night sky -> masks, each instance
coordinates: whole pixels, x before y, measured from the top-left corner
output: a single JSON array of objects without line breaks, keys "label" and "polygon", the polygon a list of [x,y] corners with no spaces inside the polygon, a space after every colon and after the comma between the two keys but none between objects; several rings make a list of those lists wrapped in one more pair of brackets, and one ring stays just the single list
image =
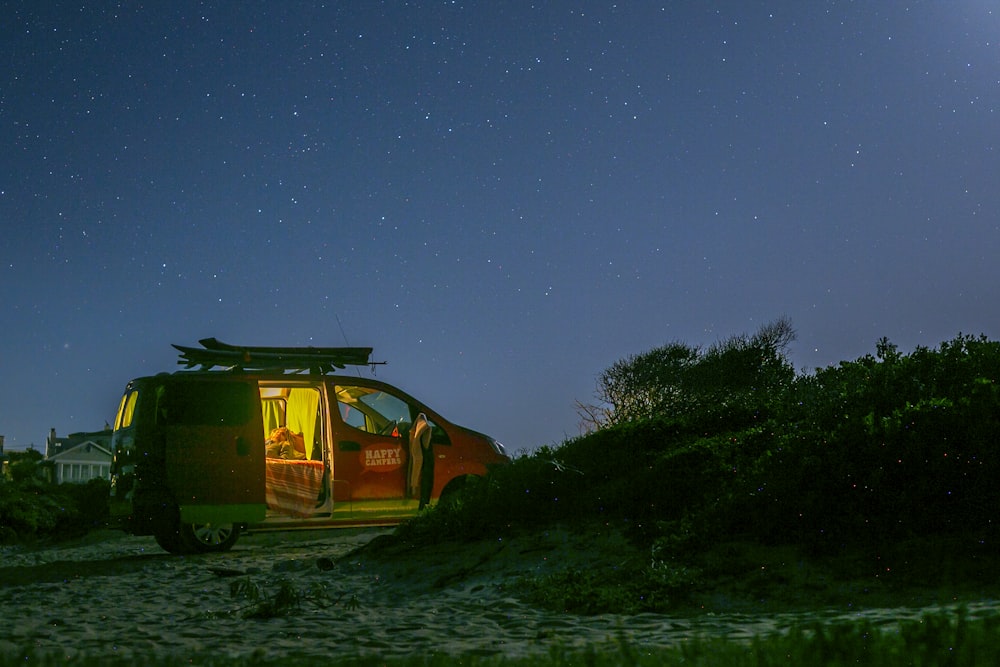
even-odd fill
[{"label": "night sky", "polygon": [[883,335],[905,352],[965,334],[1000,336],[1000,9],[993,0],[638,2],[5,2],[0,20],[0,197],[3,334],[0,350],[0,427],[8,449],[42,447],[51,426],[61,435],[104,428],[129,378],[178,369],[172,343],[192,345],[205,336],[247,345],[373,346],[378,378],[402,387],[457,423],[490,433],[515,453],[579,434],[575,401],[592,401],[597,374],[619,359],[674,341],[705,346],[786,316],[799,333],[789,355],[803,372],[872,353]]}]

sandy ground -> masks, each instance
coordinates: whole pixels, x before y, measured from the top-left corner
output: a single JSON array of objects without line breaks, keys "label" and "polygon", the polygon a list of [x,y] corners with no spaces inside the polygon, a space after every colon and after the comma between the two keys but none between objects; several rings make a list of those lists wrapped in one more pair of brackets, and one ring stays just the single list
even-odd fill
[{"label": "sandy ground", "polygon": [[[826,609],[793,613],[708,612],[674,616],[652,614],[579,616],[541,611],[514,598],[510,584],[515,577],[573,566],[586,567],[639,556],[617,535],[576,535],[554,530],[505,541],[437,545],[416,550],[399,545],[384,549],[358,549],[390,529],[317,531],[247,535],[227,554],[180,557],[164,554],[151,539],[107,531],[77,543],[40,549],[4,548],[0,565],[0,657],[8,659],[36,650],[71,656],[121,654],[227,655],[308,653],[333,657],[363,654],[404,655],[433,653],[523,655],[546,652],[554,645],[583,648],[626,639],[638,646],[664,646],[706,636],[746,639],[756,634],[780,631],[804,619],[827,621],[864,617],[886,626],[904,618],[916,618],[932,608],[924,606]],[[301,607],[289,614],[270,618],[245,618],[251,607],[247,599],[230,593],[233,584],[252,583],[273,596],[283,580],[300,592]],[[1000,614],[1000,604],[993,600],[962,601],[972,616]]]}]

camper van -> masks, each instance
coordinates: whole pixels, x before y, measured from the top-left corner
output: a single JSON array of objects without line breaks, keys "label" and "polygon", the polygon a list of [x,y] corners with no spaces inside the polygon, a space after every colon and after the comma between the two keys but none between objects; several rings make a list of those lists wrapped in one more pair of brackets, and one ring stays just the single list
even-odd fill
[{"label": "camper van", "polygon": [[116,416],[112,438],[111,514],[118,526],[135,535],[153,535],[159,545],[171,554],[228,551],[243,531],[394,525],[460,488],[471,477],[484,475],[489,467],[510,462],[502,446],[490,437],[454,424],[412,396],[384,382],[340,372],[347,366],[368,366],[372,348],[311,348],[239,347],[204,338],[201,348],[177,346],[183,370],[134,379],[127,385]]}]

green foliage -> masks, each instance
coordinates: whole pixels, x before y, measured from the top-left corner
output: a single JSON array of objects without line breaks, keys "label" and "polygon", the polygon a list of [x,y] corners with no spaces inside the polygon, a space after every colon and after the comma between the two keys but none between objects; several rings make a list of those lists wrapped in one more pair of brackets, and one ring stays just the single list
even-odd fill
[{"label": "green foliage", "polygon": [[776,393],[789,384],[795,373],[783,353],[795,335],[789,320],[782,318],[764,326],[753,336],[740,335],[712,345],[706,351],[677,341],[616,362],[599,376],[596,395],[600,402],[597,406],[578,403],[579,413],[588,427],[598,428],[662,416],[752,414],[766,409]]},{"label": "green foliage", "polygon": [[22,452],[12,452],[7,455],[10,461],[9,466],[10,479],[16,483],[23,483],[32,479],[42,478],[42,473],[41,464],[43,457],[41,453],[34,449],[30,449]]},{"label": "green foliage", "polygon": [[605,421],[597,426],[618,424],[672,412],[685,412],[690,410],[697,398],[690,393],[683,391],[686,377],[690,368],[696,364],[699,354],[697,349],[679,342],[675,342],[617,362],[603,372],[598,381],[598,398],[609,407],[604,413]]},{"label": "green foliage", "polygon": [[36,483],[31,479],[16,483],[0,484],[0,526],[3,526],[2,541],[7,542],[51,533],[59,522],[61,515],[68,511],[54,494],[50,493],[41,482]]},{"label": "green foliage", "polygon": [[701,439],[694,434],[705,425],[691,421],[660,418],[613,426],[565,443],[558,449],[545,447],[514,459],[511,465],[498,468],[483,479],[472,479],[457,496],[398,528],[401,536],[410,540],[435,539],[444,535],[470,540],[516,527],[528,527],[597,518],[624,522],[640,532],[650,529],[656,522],[668,518],[676,518],[693,509],[716,502],[715,490],[732,476],[732,459],[740,441],[728,432]]},{"label": "green foliage", "polygon": [[994,481],[1000,469],[994,436],[1000,426],[1000,343],[960,336],[934,351],[922,348],[903,356],[881,340],[880,360],[869,356],[799,378],[771,422],[774,435],[762,456],[745,466],[731,511],[759,518],[772,539],[825,541],[838,544],[848,541],[889,541],[918,535],[963,533],[996,538],[992,513],[1000,497]]},{"label": "green foliage", "polygon": [[400,529],[402,534],[424,540],[483,537],[527,527],[596,520],[622,527],[652,554],[646,566],[632,567],[616,594],[598,589],[611,587],[616,578],[569,571],[529,584],[536,600],[550,599],[566,608],[638,608],[633,590],[645,590],[644,609],[678,600],[710,578],[736,566],[734,560],[711,556],[721,542],[735,540],[765,546],[789,545],[812,558],[855,552],[870,567],[891,565],[896,577],[926,575],[930,568],[916,552],[903,553],[900,544],[949,543],[950,549],[937,557],[940,567],[981,577],[1000,539],[995,513],[1000,504],[1000,465],[995,434],[1000,432],[1000,343],[961,335],[934,350],[921,348],[904,355],[885,339],[878,342],[877,353],[787,380],[779,359],[770,378],[782,377],[743,403],[731,392],[723,410],[717,401],[671,415],[664,414],[613,424],[581,437],[522,456]]},{"label": "green foliage", "polygon": [[0,484],[0,543],[74,537],[78,536],[93,528],[103,525],[107,518],[107,500],[109,492],[109,483],[105,480],[92,480],[85,484],[71,484],[57,485],[45,482],[32,474],[18,480]]}]

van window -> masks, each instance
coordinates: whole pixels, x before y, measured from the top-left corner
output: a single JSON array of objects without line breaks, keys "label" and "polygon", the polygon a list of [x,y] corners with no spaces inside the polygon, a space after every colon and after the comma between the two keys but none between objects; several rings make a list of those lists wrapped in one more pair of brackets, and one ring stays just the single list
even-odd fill
[{"label": "van window", "polygon": [[133,389],[125,394],[122,398],[115,421],[115,430],[127,428],[131,425],[134,414],[138,392],[138,390]]},{"label": "van window", "polygon": [[368,387],[337,385],[335,389],[341,418],[348,425],[368,433],[397,436],[408,428],[412,418],[409,405],[398,397],[381,390]]},{"label": "van window", "polygon": [[156,388],[156,422],[160,424],[181,425],[226,425],[231,426],[245,424],[250,420],[253,401],[260,399],[254,396],[255,391],[249,384],[234,382],[189,381],[181,383],[166,383]]}]

